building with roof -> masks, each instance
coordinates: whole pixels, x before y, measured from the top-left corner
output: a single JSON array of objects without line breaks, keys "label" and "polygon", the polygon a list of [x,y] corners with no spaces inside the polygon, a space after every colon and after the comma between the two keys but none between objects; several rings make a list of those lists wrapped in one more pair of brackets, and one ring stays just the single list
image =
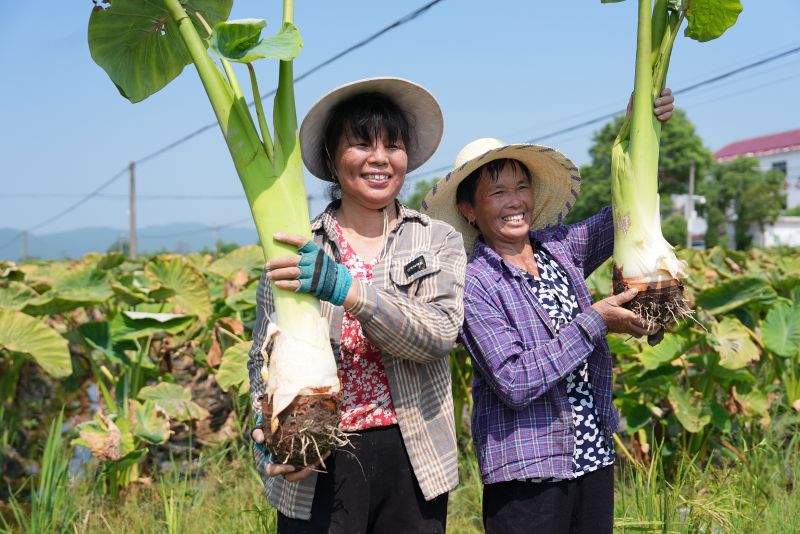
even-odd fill
[{"label": "building with roof", "polygon": [[776,169],[784,173],[786,179],[784,187],[787,195],[787,208],[792,208],[800,205],[800,128],[783,132],[738,141],[728,144],[713,154],[717,161],[722,162],[729,161],[739,157],[751,157],[757,159],[762,170]]},{"label": "building with roof", "polygon": [[[773,169],[783,172],[785,176],[784,188],[786,193],[786,208],[800,207],[800,128],[778,133],[736,141],[725,146],[713,154],[718,162],[730,161],[738,157],[751,157],[757,160],[761,169],[765,171]],[[800,247],[800,217],[780,216],[774,225],[766,227],[763,233],[757,228],[751,229],[754,246],[788,245]],[[731,226],[728,231],[729,235],[733,235]]]}]

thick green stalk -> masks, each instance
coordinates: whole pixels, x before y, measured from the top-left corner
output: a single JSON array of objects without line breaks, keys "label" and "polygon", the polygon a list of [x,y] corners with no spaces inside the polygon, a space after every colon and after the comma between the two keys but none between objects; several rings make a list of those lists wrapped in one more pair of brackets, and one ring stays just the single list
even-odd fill
[{"label": "thick green stalk", "polygon": [[248,72],[251,80],[251,88],[253,95],[259,127],[261,131],[264,148],[269,159],[273,162],[274,154],[274,149],[268,125],[267,125],[261,97],[254,68],[252,63],[247,63]]},{"label": "thick green stalk", "polygon": [[[270,161],[248,111],[237,105],[234,93],[205,49],[205,45],[189,19],[179,0],[164,0],[166,7],[179,26],[179,30],[197,70],[218,120],[249,203],[265,257],[270,259],[289,254],[296,254],[296,248],[273,241],[273,234],[288,233],[310,236],[310,225],[303,181],[291,71],[291,62],[281,62],[279,88],[275,103],[275,114],[281,116],[281,125],[276,119],[275,160]],[[284,332],[300,339],[309,337],[309,321],[319,321],[319,303],[313,296],[279,289],[273,286],[277,322]],[[291,0],[285,0],[284,9],[289,4],[288,14],[292,15]]]}]

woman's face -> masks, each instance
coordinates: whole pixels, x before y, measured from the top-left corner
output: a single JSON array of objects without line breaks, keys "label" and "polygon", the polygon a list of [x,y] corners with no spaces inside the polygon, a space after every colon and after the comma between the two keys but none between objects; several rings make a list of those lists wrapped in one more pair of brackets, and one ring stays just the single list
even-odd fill
[{"label": "woman's face", "polygon": [[385,130],[380,137],[374,140],[357,138],[352,135],[342,134],[334,157],[336,172],[343,196],[369,209],[380,209],[392,203],[398,195],[404,183],[408,162],[407,154],[402,139],[391,142]]},{"label": "woman's face", "polygon": [[495,182],[485,170],[477,182],[474,203],[471,207],[467,202],[458,207],[467,219],[476,223],[487,244],[493,248],[498,244],[515,244],[524,243],[528,238],[528,233],[531,223],[533,201],[531,183],[519,165],[506,163]]}]

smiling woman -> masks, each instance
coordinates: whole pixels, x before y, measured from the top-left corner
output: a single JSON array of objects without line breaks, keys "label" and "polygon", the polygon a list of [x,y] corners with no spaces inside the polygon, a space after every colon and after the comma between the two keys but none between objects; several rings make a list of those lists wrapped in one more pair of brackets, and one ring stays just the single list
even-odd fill
[{"label": "smiling woman", "polygon": [[[463,285],[466,262],[461,236],[450,226],[402,206],[396,199],[408,172],[419,167],[434,153],[443,132],[442,115],[436,100],[425,88],[398,78],[378,78],[346,84],[321,98],[304,119],[300,133],[304,163],[314,175],[333,184],[334,200],[312,224],[312,241],[297,235],[276,234],[274,239],[297,247],[299,253],[270,260],[258,290],[258,315],[250,364],[251,396],[257,399],[265,390],[259,372],[273,304],[269,280],[278,288],[311,293],[322,300],[322,315],[327,319],[342,385],[340,428],[347,433],[350,444],[336,448],[324,461],[323,472],[281,464],[256,445],[256,460],[271,502],[279,511],[279,532],[339,531],[346,532],[445,532],[448,493],[457,483],[457,455],[448,356],[463,318]],[[269,437],[257,428],[252,435],[257,444]]]}]

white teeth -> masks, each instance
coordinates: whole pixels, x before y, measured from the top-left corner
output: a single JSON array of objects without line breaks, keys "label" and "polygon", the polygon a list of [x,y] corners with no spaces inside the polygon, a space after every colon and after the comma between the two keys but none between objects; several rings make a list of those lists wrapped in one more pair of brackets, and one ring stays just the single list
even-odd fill
[{"label": "white teeth", "polygon": [[519,222],[523,220],[524,216],[524,214],[520,214],[516,215],[504,217],[503,216],[503,220],[509,222]]},{"label": "white teeth", "polygon": [[369,180],[388,180],[389,176],[385,175],[375,174],[372,174],[368,175],[363,175],[363,178]]}]

